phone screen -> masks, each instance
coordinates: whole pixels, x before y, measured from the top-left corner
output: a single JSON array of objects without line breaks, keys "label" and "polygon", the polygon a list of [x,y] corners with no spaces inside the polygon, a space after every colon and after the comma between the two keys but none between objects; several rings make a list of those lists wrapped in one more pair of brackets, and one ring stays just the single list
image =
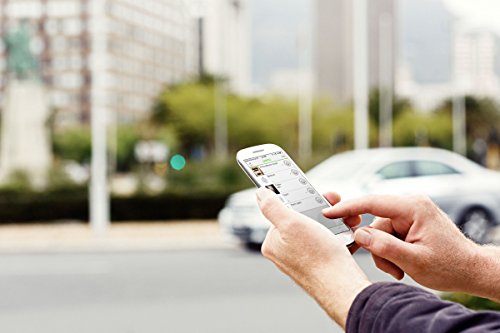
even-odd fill
[{"label": "phone screen", "polygon": [[303,175],[302,173],[288,157],[285,153],[280,151],[270,153],[245,159],[243,161],[248,167],[259,184],[275,192],[286,205],[303,214],[319,222],[336,234],[348,231],[348,228],[341,219],[328,219],[321,214],[322,209],[329,207],[323,196],[316,191]]}]

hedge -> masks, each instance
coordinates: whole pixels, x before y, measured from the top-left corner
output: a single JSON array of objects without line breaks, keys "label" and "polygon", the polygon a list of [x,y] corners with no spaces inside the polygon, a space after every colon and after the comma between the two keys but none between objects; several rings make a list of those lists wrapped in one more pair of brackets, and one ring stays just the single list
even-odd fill
[{"label": "hedge", "polygon": [[[154,196],[138,195],[131,197],[111,197],[111,220],[116,221],[125,221],[191,219],[213,219],[224,205],[228,193],[203,193],[194,195],[186,193],[167,193]],[[74,220],[89,221],[89,213],[88,195],[86,191],[64,191],[66,192],[42,193],[31,192],[25,193],[0,193],[0,223],[9,223],[38,222],[64,220]]]}]

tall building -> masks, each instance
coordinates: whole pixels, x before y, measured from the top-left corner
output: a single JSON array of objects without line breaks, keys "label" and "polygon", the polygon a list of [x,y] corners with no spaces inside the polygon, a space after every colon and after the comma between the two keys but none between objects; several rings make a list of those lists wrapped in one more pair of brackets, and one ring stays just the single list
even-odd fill
[{"label": "tall building", "polygon": [[[314,51],[314,65],[315,89],[318,94],[328,97],[336,103],[345,103],[351,101],[353,94],[353,0],[315,0],[315,25],[314,34],[315,40]],[[381,29],[384,21],[390,21],[389,38],[392,45],[392,63],[389,67],[391,77],[394,76],[394,68],[396,44],[396,26],[397,28],[395,5],[395,0],[368,0],[367,24],[368,28],[368,74],[369,84],[371,88],[378,86],[380,81],[379,68],[380,44],[384,42],[381,38]]]},{"label": "tall building", "polygon": [[[41,63],[41,77],[47,88],[52,109],[57,110],[57,121],[61,123],[87,122],[93,109],[106,111],[118,120],[124,122],[141,117],[148,111],[156,95],[166,83],[174,83],[189,77],[197,71],[196,55],[194,49],[196,34],[194,21],[187,12],[183,0],[0,0],[0,27],[2,36],[23,21],[31,25],[33,40],[33,50],[37,53]],[[0,56],[0,68],[2,72],[0,87],[0,94],[4,91],[8,78],[5,71],[5,51]]]},{"label": "tall building", "polygon": [[233,91],[244,94],[248,94],[251,90],[250,57],[250,21],[249,0],[206,0],[204,14],[199,21],[201,36],[200,50],[201,60],[200,64],[205,72],[225,77],[229,80],[229,86]]},{"label": "tall building", "polygon": [[489,96],[497,99],[500,94],[500,77],[497,68],[500,57],[499,37],[491,31],[481,29],[469,28],[457,25],[453,48],[454,56],[454,76],[459,89],[465,93],[480,96]]},{"label": "tall building", "polygon": [[403,59],[398,69],[397,80],[398,94],[411,99],[420,109],[431,110],[448,98],[457,94],[464,94],[489,97],[497,99],[500,94],[500,38],[493,30],[484,28],[458,17],[454,17],[441,1],[435,0],[424,0],[417,3],[407,0],[405,10],[406,23],[403,25],[402,32],[403,37],[402,50]]}]

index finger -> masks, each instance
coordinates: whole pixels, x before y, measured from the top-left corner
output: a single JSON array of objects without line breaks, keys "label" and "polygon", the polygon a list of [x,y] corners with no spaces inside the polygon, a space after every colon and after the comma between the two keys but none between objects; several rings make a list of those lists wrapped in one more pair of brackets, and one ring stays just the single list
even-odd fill
[{"label": "index finger", "polygon": [[323,214],[327,217],[332,218],[338,218],[346,216],[354,216],[368,213],[376,216],[390,218],[395,218],[407,213],[412,206],[406,199],[397,196],[381,195],[369,195],[362,198],[341,202],[334,206],[323,210]]}]

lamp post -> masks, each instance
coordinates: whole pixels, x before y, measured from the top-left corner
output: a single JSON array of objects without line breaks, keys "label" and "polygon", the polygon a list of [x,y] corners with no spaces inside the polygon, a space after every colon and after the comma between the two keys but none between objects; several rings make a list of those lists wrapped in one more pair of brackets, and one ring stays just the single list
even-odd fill
[{"label": "lamp post", "polygon": [[457,154],[466,155],[466,109],[463,85],[459,72],[457,57],[457,32],[459,29],[459,23],[456,19],[452,21],[452,41],[453,45],[451,54],[453,70],[453,86],[454,88],[452,100],[452,113],[453,135],[453,149]]},{"label": "lamp post", "polygon": [[379,146],[384,147],[391,147],[393,139],[392,135],[393,125],[393,91],[394,87],[393,78],[393,52],[394,48],[393,43],[393,20],[392,15],[388,13],[383,13],[379,19],[379,104],[379,122],[380,126],[379,131]]},{"label": "lamp post", "polygon": [[354,112],[355,132],[354,143],[355,149],[365,149],[369,147],[368,126],[368,67],[367,44],[367,0],[353,0],[353,52],[354,102]]},{"label": "lamp post", "polygon": [[107,34],[105,33],[107,28],[105,17],[105,4],[99,0],[92,0],[90,9],[92,12],[92,24],[90,24],[91,34],[96,37],[92,39],[92,46],[91,65],[94,79],[91,92],[91,101],[92,105],[91,114],[91,144],[92,148],[91,163],[90,206],[90,222],[92,229],[96,235],[100,236],[105,233],[110,223],[108,182],[107,175],[107,142],[106,138],[107,122],[107,114],[108,110],[104,104],[105,78],[107,66],[106,62]]},{"label": "lamp post", "polygon": [[302,160],[306,160],[310,158],[312,153],[312,91],[309,76],[310,71],[308,58],[310,49],[307,36],[305,29],[302,26],[299,30],[297,43],[298,65],[298,85],[299,113],[299,122],[298,126],[299,130],[299,158]]}]

